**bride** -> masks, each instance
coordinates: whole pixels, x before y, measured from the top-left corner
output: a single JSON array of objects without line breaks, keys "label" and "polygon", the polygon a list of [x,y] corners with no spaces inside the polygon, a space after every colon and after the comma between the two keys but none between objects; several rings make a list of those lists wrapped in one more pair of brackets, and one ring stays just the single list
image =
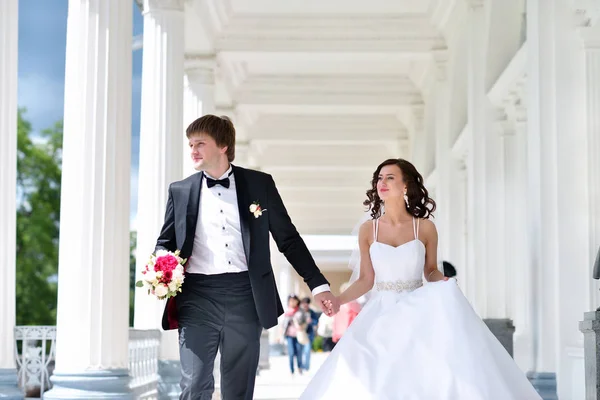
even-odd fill
[{"label": "bride", "polygon": [[[435,202],[429,198],[422,177],[412,164],[402,159],[390,159],[379,165],[373,175],[372,188],[368,191],[365,203],[370,209],[372,218],[361,225],[359,231],[360,268],[358,279],[337,298],[341,305],[368,294],[369,300],[302,394],[301,400],[339,400],[537,400],[541,398],[504,348],[474,311],[453,278],[449,280],[437,268],[437,230],[429,218],[435,209]],[[428,283],[423,286],[423,276]]]}]

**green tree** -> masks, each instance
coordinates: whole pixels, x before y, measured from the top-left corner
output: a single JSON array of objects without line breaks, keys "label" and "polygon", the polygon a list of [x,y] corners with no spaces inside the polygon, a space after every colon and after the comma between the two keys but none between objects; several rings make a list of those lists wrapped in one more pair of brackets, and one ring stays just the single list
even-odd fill
[{"label": "green tree", "polygon": [[32,133],[31,124],[23,118],[24,110],[19,110],[18,116],[17,161],[17,259],[16,282],[17,325],[54,325],[56,320],[58,251],[62,149],[62,122],[56,123],[54,127],[45,130],[35,137]]},{"label": "green tree", "polygon": [[129,319],[130,327],[133,327],[134,315],[135,286],[136,274],[136,262],[135,253],[137,245],[137,231],[130,231],[130,257],[129,261],[130,273],[130,282],[129,315]]}]

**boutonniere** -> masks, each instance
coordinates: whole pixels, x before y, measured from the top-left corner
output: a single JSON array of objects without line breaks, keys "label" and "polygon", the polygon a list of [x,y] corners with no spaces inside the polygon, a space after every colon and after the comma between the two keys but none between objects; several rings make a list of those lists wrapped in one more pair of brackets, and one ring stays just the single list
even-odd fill
[{"label": "boutonniere", "polygon": [[249,210],[254,216],[256,218],[258,218],[263,215],[261,214],[266,211],[268,211],[266,209],[262,209],[260,205],[256,200],[255,202],[254,202],[250,205]]}]

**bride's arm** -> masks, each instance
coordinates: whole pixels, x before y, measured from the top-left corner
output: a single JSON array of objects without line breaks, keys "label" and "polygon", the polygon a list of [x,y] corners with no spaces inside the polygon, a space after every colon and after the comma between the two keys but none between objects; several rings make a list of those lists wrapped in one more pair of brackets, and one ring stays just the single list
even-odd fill
[{"label": "bride's arm", "polygon": [[338,297],[340,305],[348,303],[360,297],[373,288],[374,282],[374,272],[370,257],[369,250],[370,245],[369,240],[373,233],[373,223],[370,219],[360,227],[359,234],[360,266],[359,278]]},{"label": "bride's arm", "polygon": [[435,225],[429,220],[420,220],[421,231],[420,229],[420,236],[425,245],[426,251],[424,271],[424,274],[427,281],[432,282],[443,280],[448,280],[437,267],[437,258],[438,236]]}]

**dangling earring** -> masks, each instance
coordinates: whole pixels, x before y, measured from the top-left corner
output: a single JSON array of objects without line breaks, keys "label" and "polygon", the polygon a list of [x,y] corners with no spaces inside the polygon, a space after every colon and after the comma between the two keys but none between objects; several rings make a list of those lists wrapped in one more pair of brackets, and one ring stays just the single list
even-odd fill
[{"label": "dangling earring", "polygon": [[409,201],[406,191],[404,194],[404,200],[406,204],[406,207],[409,208]]}]

